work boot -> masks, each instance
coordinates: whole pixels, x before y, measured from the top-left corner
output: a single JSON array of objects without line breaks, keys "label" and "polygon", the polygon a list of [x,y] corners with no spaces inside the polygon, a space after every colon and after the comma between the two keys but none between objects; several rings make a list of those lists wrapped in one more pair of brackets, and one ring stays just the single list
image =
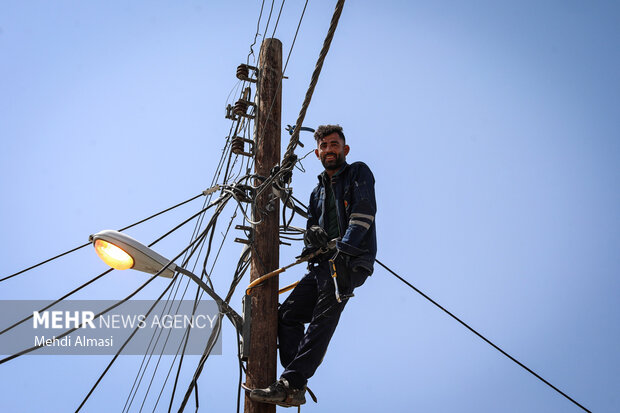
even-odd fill
[{"label": "work boot", "polygon": [[299,406],[305,403],[305,388],[299,389],[294,389],[290,387],[288,381],[284,378],[282,378],[265,389],[255,389],[251,391],[249,396],[251,400],[265,403],[276,404],[284,407]]}]

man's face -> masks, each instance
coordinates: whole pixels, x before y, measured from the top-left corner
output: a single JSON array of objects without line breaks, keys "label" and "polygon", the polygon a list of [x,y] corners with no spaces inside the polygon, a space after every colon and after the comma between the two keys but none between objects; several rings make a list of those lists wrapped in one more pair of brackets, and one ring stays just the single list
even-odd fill
[{"label": "man's face", "polygon": [[318,141],[318,147],[315,151],[316,155],[320,160],[326,170],[337,170],[344,164],[346,157],[349,152],[349,146],[344,144],[344,142],[336,132],[334,132]]}]

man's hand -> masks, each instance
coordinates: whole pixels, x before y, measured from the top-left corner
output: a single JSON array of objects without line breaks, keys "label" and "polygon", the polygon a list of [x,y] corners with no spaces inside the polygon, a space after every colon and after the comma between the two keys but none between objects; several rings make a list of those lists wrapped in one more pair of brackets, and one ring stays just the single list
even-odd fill
[{"label": "man's hand", "polygon": [[314,225],[307,229],[304,235],[304,241],[306,245],[316,248],[322,248],[326,246],[329,240],[327,234],[323,228],[317,225]]}]

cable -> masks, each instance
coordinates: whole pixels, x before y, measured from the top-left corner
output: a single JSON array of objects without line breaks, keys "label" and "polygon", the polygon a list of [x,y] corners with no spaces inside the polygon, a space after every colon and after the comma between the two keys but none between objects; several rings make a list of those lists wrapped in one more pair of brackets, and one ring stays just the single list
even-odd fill
[{"label": "cable", "polygon": [[308,2],[308,0],[306,0],[302,12],[292,43],[285,63],[283,71],[283,76],[286,71],[291,54],[295,44],[296,40],[306,9]]},{"label": "cable", "polygon": [[[23,273],[61,257],[76,251],[91,244],[88,242],[58,255],[51,258],[45,260],[39,263],[32,266],[0,279],[0,282],[2,282]],[[149,220],[157,216],[176,208],[194,200],[199,197],[205,194],[201,193],[187,200],[166,209],[150,216],[135,223],[120,229],[119,231],[123,231],[133,227]]]},{"label": "cable", "polygon": [[[238,262],[237,269],[228,293],[224,301],[228,303],[233,293],[241,278],[249,266],[249,262],[246,263],[246,257],[249,253],[251,249],[246,249]],[[183,402],[179,410],[181,413],[184,409],[185,405],[191,394],[192,389],[196,387],[197,380],[201,373],[203,367],[212,349],[212,344],[208,344],[205,353],[201,359],[194,375],[194,379],[188,388]],[[239,330],[236,330],[238,339],[238,352],[239,350]]]},{"label": "cable", "polygon": [[[278,87],[275,94],[279,93],[289,60],[293,50],[295,43],[305,12],[309,0],[306,0],[296,31],[292,44],[287,57],[286,62],[282,71],[282,77],[278,83]],[[265,123],[269,121],[274,106],[275,98],[272,102],[270,107],[267,113],[267,118]],[[256,143],[257,146],[260,146],[263,138],[264,130],[262,135],[257,136]],[[260,85],[260,80],[256,85]],[[259,71],[259,77],[260,75],[260,69]]]},{"label": "cable", "polygon": [[65,252],[43,261],[39,263],[32,266],[0,279],[0,282],[2,282],[23,273],[33,269],[37,267],[52,261],[65,255],[69,254],[78,250],[90,244],[90,242],[88,242]]},{"label": "cable", "polygon": [[[159,272],[148,280],[136,290],[124,299],[118,302],[99,313],[94,316],[93,320],[97,318],[111,310],[117,307],[128,300],[135,295],[145,287],[159,275],[167,266],[162,268]],[[0,360],[0,365],[11,360],[18,357],[31,352],[45,346],[45,344],[41,344],[26,349]],[[80,326],[66,331],[63,333],[55,337],[58,339],[62,338],[82,327]]]},{"label": "cable", "polygon": [[[161,351],[151,377],[151,379],[145,393],[142,403],[140,407],[140,411],[142,411],[146,402],[150,390],[154,380],[161,361],[164,352],[168,343],[172,331],[173,330],[169,329]],[[186,329],[186,334],[181,338],[181,342],[185,341],[183,337],[187,337],[187,341],[189,338],[189,332],[191,327],[188,325]],[[180,301],[174,314],[178,314],[179,309],[182,301]],[[193,307],[192,318],[195,314],[196,306]],[[161,329],[159,336],[161,336]],[[154,353],[155,348],[154,346],[153,351]],[[178,353],[178,346],[177,351]],[[150,357],[149,360],[150,363]]]},{"label": "cable", "polygon": [[[223,243],[229,231],[236,214],[231,218],[231,221],[228,226],[226,233],[224,235],[224,240],[221,242]],[[221,207],[217,209],[219,210],[214,214],[213,220],[212,218],[212,223],[214,223],[217,217],[223,208]],[[239,279],[236,279],[236,281],[233,281],[233,285],[230,290],[234,290],[234,286],[238,283]],[[205,258],[205,266],[206,264],[206,260],[208,259],[210,247]],[[241,269],[244,273],[248,266],[246,264],[245,269],[242,265]],[[221,251],[222,245],[220,245],[220,250],[219,248],[218,253],[215,260],[216,261],[220,251]],[[228,195],[233,195],[233,191],[226,191],[224,192],[230,194]],[[237,182],[238,183],[244,180],[248,179],[247,175],[246,177],[242,178],[241,181]],[[214,233],[212,230],[211,235],[211,239],[209,243],[209,245],[212,240],[212,237]],[[169,374],[171,371],[170,369],[169,372],[166,378],[166,382],[168,380]],[[161,394],[161,390],[158,398],[158,402],[160,400]],[[178,349],[177,351],[177,356],[175,356],[175,362],[178,355]],[[144,371],[142,374],[142,377],[146,371],[146,367]],[[206,274],[205,270],[203,268],[203,274]],[[197,373],[199,376],[200,372],[198,369]],[[230,297],[227,297],[227,301],[229,301]],[[230,291],[229,296],[233,295]],[[201,243],[201,249],[204,244]],[[216,265],[214,261],[213,266]],[[203,293],[201,290],[201,297]],[[207,226],[211,226],[211,222],[210,224]],[[243,259],[245,255],[241,258]],[[147,395],[148,393],[148,388],[147,390]],[[140,376],[140,373],[137,375]],[[165,388],[165,384],[164,382],[164,386]],[[163,388],[162,386],[162,390],[163,392]],[[213,269],[212,267],[211,272]],[[247,250],[246,255],[248,251]],[[218,202],[217,200],[216,203]],[[158,363],[159,365],[159,360]],[[171,367],[172,369],[172,364]],[[151,382],[152,384],[152,379]],[[150,389],[150,384],[149,387]],[[137,388],[136,391],[137,393]],[[146,399],[146,394],[145,397]]]},{"label": "cable", "polygon": [[384,264],[378,260],[374,260],[386,270],[415,291],[458,322],[494,348],[524,369],[563,396],[586,412],[591,413],[590,411],[566,394],[553,385],[519,361],[510,355],[498,346],[482,335],[456,316],[446,309],[420,290],[407,281]]},{"label": "cable", "polygon": [[[146,372],[147,368],[155,349],[154,346],[145,367],[142,371],[142,364],[140,367],[137,375],[127,400],[126,405],[127,409],[129,409],[138,390],[138,388]],[[156,409],[160,399],[166,383],[169,377],[169,375],[178,355],[181,345],[185,342],[186,344],[185,334],[180,342],[169,370],[165,380],[154,407]],[[216,211],[210,221],[205,231],[210,230],[211,232],[211,239],[213,235],[215,227],[215,223],[218,217],[222,210],[224,205],[221,205]],[[148,387],[140,410],[142,410],[147,397],[153,382],[153,380],[161,360],[162,355],[160,354],[154,371],[150,382]],[[177,305],[177,309],[175,312],[177,315],[180,304],[180,301],[184,299],[185,295],[190,284],[190,280],[188,279],[183,293],[179,301],[179,305]],[[196,258],[198,260],[201,254],[204,243],[200,243],[200,249]],[[164,343],[164,350],[167,345],[170,334],[170,330]],[[189,261],[189,256],[186,260],[184,258],[183,267],[185,267]],[[176,296],[177,296],[179,284],[177,286],[177,291],[175,291],[173,300],[177,300]],[[136,384],[136,380],[138,386],[132,396],[131,395]],[[197,228],[195,228],[195,234],[199,224],[197,222]],[[187,338],[189,338],[189,331],[187,331]],[[146,358],[146,354],[143,360],[143,365]],[[159,341],[160,333],[157,340]],[[196,264],[194,264],[194,268],[192,270],[194,269]],[[192,239],[194,236],[192,234]]]},{"label": "cable", "polygon": [[[207,234],[209,230],[210,232],[211,230],[211,240],[214,233],[215,223],[217,220],[217,218],[222,211],[225,204],[221,204],[219,208],[217,209],[207,227],[205,230],[204,234]],[[189,286],[189,281],[186,286],[185,291],[182,296],[184,296],[188,286]],[[201,251],[204,244],[205,243],[200,243],[200,249]],[[186,266],[188,261],[186,259],[182,267]],[[180,345],[175,356],[175,361],[178,354],[178,350],[180,347]],[[158,403],[161,396],[161,392],[160,392],[157,403]],[[200,255],[200,251],[198,255],[197,257],[201,256]],[[230,195],[226,198],[230,199]],[[138,376],[140,376],[140,373],[138,373]],[[165,380],[167,381],[168,376]],[[144,372],[141,374],[144,375]],[[192,251],[193,255],[194,251]],[[160,355],[160,359],[161,361],[161,357]],[[147,393],[148,395],[148,391],[147,389]],[[183,298],[184,297],[180,298],[183,299]],[[176,292],[175,295],[176,297]],[[159,365],[159,360],[158,363]],[[165,387],[165,382],[164,385]],[[149,387],[150,389],[150,384]],[[162,390],[163,392],[163,387]]]},{"label": "cable", "polygon": [[286,0],[283,0],[280,8],[276,22],[274,28],[273,32],[271,37],[274,38],[275,36],[276,31],[281,15],[284,5]]},{"label": "cable", "polygon": [[[136,395],[143,377],[150,362],[150,360],[153,354],[161,336],[161,329],[160,332],[151,351],[149,353],[149,348],[151,348],[151,344],[155,336],[155,331],[153,334],[147,348],[147,352],[144,356],[133,384],[122,411],[130,408],[135,396]],[[219,199],[184,221],[162,236],[148,246],[151,246],[199,215],[202,214],[211,207],[218,204],[222,199]],[[197,222],[192,236],[189,242],[193,241],[200,223]],[[183,257],[183,266],[189,258]],[[212,193],[209,193],[208,199],[205,199],[205,204],[211,197]],[[167,303],[162,311],[162,315],[166,311]],[[181,283],[180,281],[177,285],[177,292]],[[166,300],[170,302],[170,297]],[[144,365],[144,371],[141,370]],[[133,392],[135,387],[135,393]],[[169,338],[170,331],[168,335]],[[176,298],[176,291],[175,296]],[[178,313],[178,306],[177,311]],[[147,360],[148,355],[148,362]]]},{"label": "cable", "polygon": [[[41,313],[73,294],[109,273],[114,269],[110,268],[92,279],[84,284],[71,291],[55,301],[41,309],[37,312]],[[19,325],[33,318],[34,313],[17,322],[1,331],[0,330],[0,335],[5,333]]]},{"label": "cable", "polygon": [[[171,411],[174,398],[182,365],[184,359],[185,351],[187,343],[189,336],[185,340],[185,342],[181,356],[179,360],[179,366],[178,366],[174,384],[173,391],[170,401],[169,407],[169,411]],[[216,256],[212,265],[210,272],[212,273],[222,248],[225,240],[232,225],[232,223],[236,216],[236,212],[239,206],[237,206],[233,215],[232,216],[227,229],[224,235]],[[209,251],[207,252],[203,266],[202,274],[206,274],[206,270],[207,260],[210,254],[211,247],[209,245]],[[200,295],[196,299],[197,301],[201,299],[205,291],[200,291]],[[230,294],[224,299],[227,303],[231,301],[230,300]],[[166,377],[166,383],[168,378]],[[163,390],[163,386],[160,395]],[[212,233],[214,233],[214,229]],[[168,374],[170,374],[170,370]]]},{"label": "cable", "polygon": [[[184,340],[185,341],[181,355],[179,359],[179,364],[175,378],[171,397],[169,405],[169,411],[171,411],[175,396],[179,378],[182,365],[188,340],[189,340],[189,334]],[[214,216],[208,226],[213,225],[211,233],[213,235],[215,231],[216,220],[221,210],[219,210],[217,215],[214,214]],[[198,287],[195,300],[196,303],[202,296],[202,292]],[[207,253],[205,259],[206,260],[210,254],[211,245],[209,245]],[[161,387],[160,396],[164,389]],[[166,381],[166,383],[168,379],[168,375]],[[204,270],[202,273],[204,274]],[[168,374],[170,374],[170,370]]]},{"label": "cable", "polygon": [[[76,413],[79,412],[99,384],[107,373],[122,351],[136,333],[141,329],[138,325],[131,334],[125,341],[101,374],[95,383],[92,387],[76,410]],[[145,317],[148,317],[151,312],[157,304],[165,294],[172,286],[175,281],[176,277],[171,281],[166,288],[158,298],[159,299],[155,300],[147,312],[146,311]]]},{"label": "cable", "polygon": [[[101,278],[105,275],[111,272],[114,269],[109,269],[64,295],[60,298],[39,310],[40,313],[50,308],[55,305]],[[187,219],[148,245],[150,247],[154,245],[196,217],[199,214],[196,214],[191,217]],[[0,335],[33,318],[32,314],[23,319],[4,329],[5,330],[0,331]],[[201,211],[201,213],[205,211],[215,205],[221,201],[218,200],[207,207]],[[90,241],[89,243],[85,245],[91,245]]]},{"label": "cable", "polygon": [[163,391],[168,380],[177,358],[179,354],[179,351],[181,347],[185,342],[184,338],[186,334],[189,334],[189,329],[186,329],[186,331],[177,349],[177,350],[168,370],[168,374],[167,374],[163,384],[160,392],[153,408],[153,413],[155,413],[156,409],[163,394]]},{"label": "cable", "polygon": [[[138,327],[127,340],[119,350],[84,399],[76,411],[76,412],[80,410],[98,385],[125,346],[133,336],[139,327]],[[94,320],[103,314],[127,301],[163,272],[167,268],[169,264],[167,264],[144,284],[126,298],[98,314],[94,316]],[[200,244],[205,239],[208,230],[205,230],[191,243],[185,248],[175,257],[169,262],[172,263],[179,258],[189,250],[192,249],[190,256],[194,253]],[[160,300],[168,289],[174,284],[172,280],[169,285],[158,299],[156,302]],[[60,338],[78,329],[74,328],[56,338]],[[40,347],[42,346],[36,346],[22,353],[28,352]],[[0,361],[0,364],[15,357],[16,356],[10,356],[12,357]],[[155,307],[155,302],[149,311],[149,312]]]},{"label": "cable", "polygon": [[[187,258],[184,258],[182,267],[185,267],[198,248],[200,248],[197,258],[200,256],[204,242],[209,232],[213,235],[216,221],[220,213],[221,213],[230,197],[231,196],[226,196],[226,202],[220,202],[222,198],[211,204],[208,208],[214,205],[218,204],[218,207],[204,230],[200,236],[202,239],[191,252]],[[130,408],[136,394],[148,367],[148,365],[155,350],[155,345],[151,351],[146,365],[142,371],[142,365],[141,365],[134,383],[138,382],[138,387],[136,387],[133,396],[131,396],[133,389],[133,385],[126,403],[127,410]],[[161,361],[162,354],[160,354],[154,371],[145,394],[140,410],[144,407],[145,402],[149,392],[158,367]],[[191,281],[188,279],[183,293],[180,300],[183,300]],[[170,330],[164,343],[163,351],[167,344],[170,334]],[[177,286],[177,290],[174,294],[173,300],[176,300],[176,297],[180,283]],[[178,310],[180,306],[180,301],[179,303],[174,314],[178,314]],[[161,331],[157,340],[158,342],[161,335]],[[143,364],[147,356],[146,354],[143,360]],[[175,360],[178,353],[178,347],[176,356],[175,354]],[[173,309],[169,308],[168,313]]]},{"label": "cable", "polygon": [[[95,319],[115,308],[127,301],[148,285],[152,281],[162,273],[168,266],[167,264],[147,281],[132,293],[120,301],[111,306],[99,313],[95,315],[93,319]],[[41,344],[40,345],[34,346],[0,360],[0,364],[2,364],[20,356],[31,352],[45,345]],[[188,244],[188,246],[169,262],[173,262],[176,260],[188,250],[194,246],[195,242]],[[77,327],[69,330],[55,337],[59,339],[75,331],[82,327]],[[198,238],[201,239],[202,237]]]},{"label": "cable", "polygon": [[[200,374],[201,369],[202,371],[202,367],[204,364],[204,362],[201,362],[196,372],[194,381],[193,382],[191,386],[190,384],[190,389],[187,390],[190,391],[192,385],[193,385],[195,389],[195,383],[197,379]],[[271,17],[271,14],[273,10],[274,1],[272,1],[272,4],[270,13],[265,30],[266,33],[268,29]],[[209,346],[207,346],[207,349],[205,349],[204,360],[206,360],[206,358],[210,352],[213,344]],[[276,25],[274,29],[274,35],[279,21],[279,20],[281,12],[283,8],[284,4],[284,0],[283,1],[280,10],[280,12],[278,16],[278,20],[276,21]],[[101,376],[99,381],[96,383],[98,384],[102,377],[106,374],[107,370],[108,369],[106,369]],[[219,330],[216,335],[212,335],[212,339],[214,336],[216,339],[219,334]],[[186,402],[186,399],[184,399],[184,402],[181,409],[183,408]],[[291,49],[289,52],[289,59],[292,51],[292,46]],[[172,286],[172,282],[170,286],[170,287],[164,291],[164,293]],[[89,394],[86,398],[88,398],[94,388],[93,388]],[[205,259],[205,264],[207,259],[209,254],[207,254],[207,256]],[[252,53],[253,51],[251,46],[251,48],[251,54],[254,54]],[[84,246],[89,245],[87,244],[84,245],[79,248],[81,248]],[[221,316],[220,314],[220,322],[221,320],[222,314]],[[261,8],[261,15],[262,13],[262,6]],[[236,162],[236,160],[234,164],[233,162],[233,166],[234,166]],[[257,37],[258,36],[255,36],[255,41]],[[259,18],[259,24],[260,22],[260,16]],[[288,63],[288,57],[287,59],[287,65]],[[304,13],[305,11],[305,6],[304,8]],[[297,36],[297,32],[296,34],[295,38]],[[249,165],[249,160],[248,162],[248,167]],[[137,225],[138,223],[137,223],[133,225]],[[211,341],[214,343],[216,341]],[[110,366],[113,362],[113,360],[111,364],[110,362]],[[143,221],[139,222],[140,223],[145,221]],[[212,264],[215,265],[215,262]],[[307,2],[306,0],[306,4],[307,6]],[[303,15],[302,13],[302,17],[303,19]],[[300,23],[301,25],[301,21],[300,19]],[[298,29],[299,31],[299,27],[298,25]],[[225,178],[227,179],[227,175]],[[84,403],[86,400],[85,398]],[[240,166],[243,167],[243,165]],[[241,208],[242,210],[244,209],[242,208]],[[206,232],[205,235],[206,237]],[[219,251],[218,254],[219,256]],[[246,268],[247,270],[247,265]],[[162,296],[163,298],[163,293]],[[1,365],[1,361],[0,363]]]},{"label": "cable", "polygon": [[[282,161],[280,171],[274,175],[270,176],[261,186],[258,190],[256,196],[260,195],[273,181],[285,175],[289,175],[288,180],[292,178],[292,168],[296,165],[296,161],[291,163],[290,161],[294,159],[294,151],[299,142],[299,135],[306,112],[309,105],[315,88],[326,56],[329,50],[344,4],[344,0],[338,0],[325,40],[314,70],[309,87],[307,91],[293,132],[291,135],[290,141]],[[270,115],[274,100],[268,113],[268,117]],[[300,25],[303,18],[303,13],[299,24]],[[280,88],[282,82],[280,81],[278,88]],[[288,57],[285,67],[288,63]],[[260,146],[260,139],[258,143]]]},{"label": "cable", "polygon": [[[151,336],[151,338],[147,347],[137,374],[135,378],[124,406],[122,412],[129,411],[138,390],[155,349],[161,337],[162,329],[158,329],[159,332],[154,344],[153,343],[155,336],[155,331]],[[164,308],[160,314],[160,320],[170,302],[170,294],[167,299]],[[177,289],[181,282],[176,283],[180,278],[175,277],[172,283],[177,285]],[[172,289],[169,293],[172,294]],[[151,351],[151,344],[153,347]],[[142,369],[144,366],[144,372]]]},{"label": "cable", "polygon": [[[251,250],[248,247],[242,254],[238,262],[236,271],[228,293],[224,300],[227,303],[229,303],[235,289],[249,266],[249,261],[247,258]],[[192,391],[192,386],[196,386],[196,383],[200,375],[205,362],[209,355],[211,350],[209,347],[213,345],[208,342],[204,353],[195,372],[194,379],[190,384],[187,391],[181,407],[179,411],[183,410],[187,401],[188,401]],[[178,377],[183,359],[184,354],[182,354],[179,365],[175,382],[175,391],[176,389],[176,385],[178,381]],[[174,397],[174,390],[172,395],[169,407],[169,412],[171,411]],[[232,223],[232,218],[228,228],[224,236],[223,243],[230,228]],[[200,298],[204,292],[201,291]],[[213,271],[214,261],[211,271]],[[238,329],[236,334],[239,334]]]},{"label": "cable", "polygon": [[315,88],[318,81],[325,58],[329,50],[345,1],[343,0],[338,0],[330,25],[328,32],[314,70],[309,87],[307,91],[292,135],[284,157],[285,160],[291,158],[295,149],[299,142],[299,137],[300,129],[302,125]]},{"label": "cable", "polygon": [[272,15],[274,5],[275,1],[276,0],[272,0],[272,2],[269,15],[268,18],[265,28],[263,37],[265,37],[267,34],[268,29],[269,25]]},{"label": "cable", "polygon": [[166,209],[157,213],[152,215],[149,217],[130,225],[120,229],[121,232],[140,224],[149,220],[157,216],[176,208],[194,200],[200,197],[205,195],[205,193],[203,192],[187,200]]},{"label": "cable", "polygon": [[202,209],[179,224],[161,236],[153,242],[150,246],[158,242],[183,226],[205,212],[209,209],[215,205],[217,205],[221,198],[220,198],[213,203]]},{"label": "cable", "polygon": [[[222,151],[222,156],[220,157],[220,161],[216,170],[216,174],[214,176],[212,181],[212,185],[218,180],[222,171],[223,163],[224,159],[228,158],[229,162],[227,166],[227,171],[224,177],[224,182],[228,182],[228,171],[230,163],[230,139],[228,139],[224,148]],[[240,124],[244,122],[236,122],[231,125],[231,131],[230,129],[229,134],[231,133],[236,123],[235,135],[236,135]],[[201,226],[202,219],[204,218],[204,214],[197,223],[196,227],[194,230],[194,235],[197,229]],[[146,369],[141,373],[142,368],[140,368],[137,375],[136,380],[140,377],[144,376]],[[185,296],[190,283],[188,279],[186,285],[186,286],[181,299]],[[161,396],[161,392],[163,392],[163,387],[162,387],[155,407],[155,409],[159,401]],[[216,220],[221,210],[214,214],[214,220]],[[247,130],[249,124],[249,120],[242,129]],[[201,244],[199,253],[197,259],[201,254],[202,248],[204,244]],[[176,300],[176,296],[180,285],[179,283],[177,286],[177,291],[174,295]],[[178,348],[175,357],[175,361],[178,354]],[[211,240],[213,236],[213,232],[211,233]],[[229,155],[228,157],[226,156],[227,152]],[[159,359],[161,361],[161,354]],[[131,397],[131,391],[129,397],[127,398]],[[205,200],[205,203],[209,200]],[[136,393],[138,390],[136,387]],[[167,381],[168,376],[165,380]],[[192,239],[194,236],[192,234]],[[196,262],[194,266],[195,269]],[[209,279],[209,283],[211,283],[210,281]],[[159,360],[157,363],[159,364]],[[142,378],[140,378],[141,382]],[[133,400],[133,396],[131,399]],[[129,403],[131,404],[131,400]],[[208,253],[207,256],[208,259]],[[150,357],[149,360],[150,363]],[[165,388],[165,382],[164,385]],[[147,392],[148,395],[148,389]],[[148,361],[147,364],[148,366]],[[172,369],[172,364],[171,367]],[[135,385],[135,380],[134,383]],[[139,386],[139,381],[138,384]],[[149,387],[150,389],[150,384]],[[135,392],[134,395],[135,397]]]},{"label": "cable", "polygon": [[250,46],[250,52],[248,55],[247,60],[247,64],[249,64],[249,60],[250,56],[254,56],[254,53],[253,46],[255,46],[257,41],[257,38],[260,32],[260,29],[259,29],[263,11],[264,7],[265,0],[262,0],[262,2],[258,20],[257,23],[257,27],[253,43]]},{"label": "cable", "polygon": [[213,348],[221,331],[223,313],[220,312],[216,321],[216,326],[213,331],[209,339],[205,350],[202,356],[191,383],[189,385],[184,398],[178,411],[182,413],[184,409],[194,388],[196,387],[197,381],[201,373],[205,363]]}]

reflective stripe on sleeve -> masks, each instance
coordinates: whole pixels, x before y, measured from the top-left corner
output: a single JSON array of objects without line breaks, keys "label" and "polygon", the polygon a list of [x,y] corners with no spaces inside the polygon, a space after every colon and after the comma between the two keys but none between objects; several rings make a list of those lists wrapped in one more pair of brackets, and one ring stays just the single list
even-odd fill
[{"label": "reflective stripe on sleeve", "polygon": [[350,216],[351,219],[356,218],[360,218],[369,220],[371,222],[375,221],[374,220],[374,216],[369,214],[357,213],[352,213]]},{"label": "reflective stripe on sleeve", "polygon": [[350,220],[349,223],[349,225],[359,225],[367,229],[371,228],[370,227],[370,224],[366,222],[358,220]]}]

